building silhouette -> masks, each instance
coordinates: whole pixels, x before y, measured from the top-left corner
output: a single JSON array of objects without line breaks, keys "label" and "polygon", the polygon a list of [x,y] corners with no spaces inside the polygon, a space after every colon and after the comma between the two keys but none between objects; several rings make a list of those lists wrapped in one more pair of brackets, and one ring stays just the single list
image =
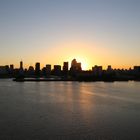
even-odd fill
[{"label": "building silhouette", "polygon": [[20,69],[23,69],[23,61],[20,61]]},{"label": "building silhouette", "polygon": [[113,70],[111,66],[112,65],[108,65],[107,70],[109,72],[111,72]]},{"label": "building silhouette", "polygon": [[40,64],[39,62],[35,63],[35,69],[33,66],[29,66],[29,68],[27,69],[25,68],[24,70],[23,66],[23,62],[21,60],[19,68],[14,68],[14,66],[13,64],[9,65],[0,66],[0,78],[10,78],[14,77],[18,79],[22,80],[25,78],[34,78],[38,80],[40,80],[37,78],[47,78],[47,80],[51,80],[51,79],[55,78],[58,80],[57,78],[67,81],[67,80],[78,81],[120,81],[124,81],[133,80],[140,81],[140,66],[134,66],[133,69],[129,68],[130,69],[113,69],[109,64],[106,70],[103,70],[102,66],[98,66],[96,65],[90,70],[84,71],[86,70],[82,70],[81,63],[76,61],[76,59],[73,59],[71,62],[71,66],[69,71],[69,63],[67,62],[63,62],[63,66],[61,71],[61,65],[54,65],[54,69],[52,71],[50,63],[48,64],[42,68],[42,71],[40,68]]},{"label": "building silhouette", "polygon": [[95,65],[96,66],[92,67],[93,75],[96,76],[101,76],[103,72],[102,67],[103,66],[99,66]]},{"label": "building silhouette", "polygon": [[51,75],[51,66],[52,65],[48,64],[46,66],[46,75],[49,76]]},{"label": "building silhouette", "polygon": [[35,65],[35,74],[36,76],[40,76],[40,63],[38,61]]},{"label": "building silhouette", "polygon": [[47,75],[46,67],[43,67],[41,73],[41,75],[46,77]]},{"label": "building silhouette", "polygon": [[71,63],[70,74],[72,77],[76,77],[82,70],[81,65],[81,63],[76,61],[76,59],[73,59]]},{"label": "building silhouette", "polygon": [[74,72],[77,72],[82,70],[81,65],[81,63],[76,61],[76,59],[73,59],[71,63],[71,67],[70,70]]},{"label": "building silhouette", "polygon": [[34,74],[34,67],[33,66],[29,66],[28,72],[27,72],[29,76],[33,76]]},{"label": "building silhouette", "polygon": [[134,72],[136,73],[140,73],[140,66],[134,66]]},{"label": "building silhouette", "polygon": [[23,61],[20,61],[20,65],[19,72],[19,76],[22,77],[24,76],[23,63]]},{"label": "building silhouette", "polygon": [[64,76],[68,75],[68,71],[69,69],[68,66],[69,68],[68,62],[64,62],[63,65],[63,74]]},{"label": "building silhouette", "polygon": [[0,75],[7,75],[8,73],[9,68],[6,64],[6,66],[0,66]]},{"label": "building silhouette", "polygon": [[54,71],[53,69],[54,75],[59,76],[61,75],[61,65],[54,65]]},{"label": "building silhouette", "polygon": [[10,64],[9,73],[12,77],[13,76],[14,70],[14,65],[12,64]]}]

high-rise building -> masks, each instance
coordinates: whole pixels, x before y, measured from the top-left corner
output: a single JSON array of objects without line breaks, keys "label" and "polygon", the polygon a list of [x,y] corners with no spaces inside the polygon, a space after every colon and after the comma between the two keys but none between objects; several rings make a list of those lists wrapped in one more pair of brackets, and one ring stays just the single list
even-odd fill
[{"label": "high-rise building", "polygon": [[23,63],[24,62],[20,61],[20,69],[23,69]]},{"label": "high-rise building", "polygon": [[81,65],[81,63],[79,61],[77,64],[77,70],[80,71],[82,70]]},{"label": "high-rise building", "polygon": [[48,64],[46,66],[46,74],[49,75],[51,74],[51,66],[52,65]]},{"label": "high-rise building", "polygon": [[63,71],[68,71],[68,62],[64,62],[63,65]]},{"label": "high-rise building", "polygon": [[35,73],[38,77],[40,74],[40,63],[38,61],[35,65]]},{"label": "high-rise building", "polygon": [[64,62],[63,65],[63,73],[66,77],[68,74],[68,69],[69,65],[68,67],[68,62]]},{"label": "high-rise building", "polygon": [[77,63],[76,59],[73,59],[71,63],[71,67],[76,67]]},{"label": "high-rise building", "polygon": [[75,71],[81,71],[82,70],[81,65],[81,63],[76,61],[76,59],[73,59],[71,63],[71,67],[70,70],[74,72]]},{"label": "high-rise building", "polygon": [[72,77],[73,76],[74,77],[78,75],[76,74],[80,74],[78,73],[82,71],[81,64],[81,63],[76,61],[76,59],[73,59],[71,63],[70,73]]},{"label": "high-rise building", "polygon": [[54,69],[53,72],[54,70],[54,75],[56,75],[60,76],[61,74],[61,66],[59,65],[54,65]]},{"label": "high-rise building", "polygon": [[21,62],[20,60],[20,66],[19,71],[19,75],[22,76],[24,75],[23,64],[22,60]]}]

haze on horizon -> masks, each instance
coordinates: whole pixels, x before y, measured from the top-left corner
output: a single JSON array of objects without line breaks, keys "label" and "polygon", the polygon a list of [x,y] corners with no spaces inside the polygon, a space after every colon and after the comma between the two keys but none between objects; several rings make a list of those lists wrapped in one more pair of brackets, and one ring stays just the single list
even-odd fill
[{"label": "haze on horizon", "polygon": [[115,68],[127,68],[131,67],[135,65],[140,65],[140,38],[139,40],[140,32],[140,0],[0,0],[0,65],[10,64],[12,63],[18,67],[21,58],[27,66],[32,65],[34,66],[34,63],[39,61],[42,65],[49,64],[61,64],[62,66],[63,61],[70,61],[74,58],[78,58],[76,59],[87,65],[84,67],[88,69],[97,64],[106,67],[108,64]]}]

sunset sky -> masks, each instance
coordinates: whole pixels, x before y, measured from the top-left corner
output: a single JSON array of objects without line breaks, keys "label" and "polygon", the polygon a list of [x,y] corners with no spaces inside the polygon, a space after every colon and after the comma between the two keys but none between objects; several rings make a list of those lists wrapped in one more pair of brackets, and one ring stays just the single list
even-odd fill
[{"label": "sunset sky", "polygon": [[140,0],[0,0],[0,65],[10,64],[13,63],[15,67],[19,67],[19,61],[23,60],[25,68],[32,64],[34,66],[35,62],[40,62],[42,67],[46,64],[63,64],[63,61],[70,61],[74,58],[83,63],[83,69],[88,69],[97,64],[97,65],[102,65],[105,69],[107,65],[112,65],[113,68],[128,68],[134,65],[140,65]]}]

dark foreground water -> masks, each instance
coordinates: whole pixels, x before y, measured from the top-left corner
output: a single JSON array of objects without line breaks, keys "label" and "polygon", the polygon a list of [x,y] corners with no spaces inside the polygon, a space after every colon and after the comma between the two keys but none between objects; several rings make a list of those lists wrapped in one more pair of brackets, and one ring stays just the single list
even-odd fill
[{"label": "dark foreground water", "polygon": [[12,80],[0,80],[0,140],[140,140],[140,82],[116,82],[112,83],[96,82],[87,83],[83,82],[24,82],[22,83],[12,82]]}]

